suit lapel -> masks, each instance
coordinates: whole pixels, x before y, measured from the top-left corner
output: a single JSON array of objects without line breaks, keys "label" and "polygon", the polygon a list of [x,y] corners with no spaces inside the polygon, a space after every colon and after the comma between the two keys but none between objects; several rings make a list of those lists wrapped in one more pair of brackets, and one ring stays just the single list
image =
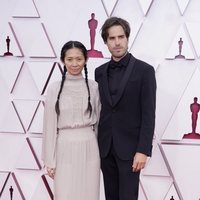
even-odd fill
[{"label": "suit lapel", "polygon": [[110,93],[108,83],[108,74],[107,76],[108,67],[109,63],[106,63],[104,68],[103,75],[103,90],[108,101],[111,106],[112,104],[112,102]]},{"label": "suit lapel", "polygon": [[113,107],[118,103],[123,93],[128,80],[132,70],[134,66],[135,60],[136,59],[132,56],[131,55],[130,60],[128,64],[128,66],[127,66],[122,79],[121,83],[120,83],[118,92],[116,97],[113,101]]}]

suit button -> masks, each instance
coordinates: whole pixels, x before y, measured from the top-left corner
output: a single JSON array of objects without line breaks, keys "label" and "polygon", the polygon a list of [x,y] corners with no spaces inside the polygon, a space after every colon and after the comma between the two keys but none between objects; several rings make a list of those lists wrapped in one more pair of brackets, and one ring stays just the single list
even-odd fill
[{"label": "suit button", "polygon": [[112,112],[115,113],[116,111],[116,109],[112,109]]}]

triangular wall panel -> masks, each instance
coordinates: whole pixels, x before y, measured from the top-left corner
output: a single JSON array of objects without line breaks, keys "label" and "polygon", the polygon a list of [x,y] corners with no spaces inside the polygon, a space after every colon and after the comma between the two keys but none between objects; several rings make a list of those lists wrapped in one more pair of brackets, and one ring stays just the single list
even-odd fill
[{"label": "triangular wall panel", "polygon": [[[29,70],[30,70],[36,85],[37,85],[37,87],[40,92],[40,94],[43,94],[46,88],[47,84],[48,84],[55,81],[61,81],[62,77],[60,65],[57,64],[59,63],[53,62],[29,62],[28,64]],[[39,76],[38,74],[39,71]]]},{"label": "triangular wall panel", "polygon": [[38,159],[34,149],[29,138],[26,138],[19,154],[20,159],[17,159],[17,161],[15,167],[18,169],[24,169],[39,170],[41,169],[41,165]]},{"label": "triangular wall panel", "polygon": [[[141,181],[148,199],[156,200],[160,200],[164,198],[169,190],[173,182],[173,181],[171,177],[161,177],[147,176],[143,176],[141,179]],[[158,184],[159,186],[159,191],[158,188]]]},{"label": "triangular wall panel", "polygon": [[[11,194],[12,192],[12,199],[15,200],[13,199],[20,200],[26,200],[24,195],[21,189],[21,187],[14,173],[11,173],[7,181],[4,189],[1,195],[1,200],[6,200],[11,199]],[[11,192],[10,192],[10,188],[12,187],[13,191]]]},{"label": "triangular wall panel", "polygon": [[25,131],[27,131],[32,121],[35,114],[37,107],[38,109],[39,101],[37,100],[28,100],[30,101],[24,100],[13,100],[13,102],[19,117],[21,122],[22,122],[23,126]]},{"label": "triangular wall panel", "polygon": [[[184,134],[187,134],[192,132],[192,124],[191,115],[190,104],[194,102],[194,97],[199,97],[200,100],[200,91],[197,86],[200,85],[200,81],[199,76],[200,78],[200,72],[198,68],[196,68],[195,72],[192,77],[179,103],[175,110],[171,119],[163,135],[162,139],[175,140],[182,140]],[[197,126],[196,129],[197,133],[200,133],[200,123],[197,122]]]},{"label": "triangular wall panel", "polygon": [[[23,18],[21,17],[28,18],[38,18],[40,17],[34,1],[35,0],[20,0],[16,1],[15,5],[15,9],[13,11],[12,16],[15,18]],[[24,9],[25,8],[27,9]]]},{"label": "triangular wall panel", "polygon": [[[36,188],[41,177],[42,171],[28,170],[18,169],[16,170],[15,171],[15,176],[16,176],[18,181],[20,185],[21,190],[22,190],[24,195],[26,199],[26,200],[30,200],[32,197],[34,193],[35,189]],[[37,198],[39,199],[34,199],[37,200],[47,200],[44,198]],[[15,200],[14,198],[13,200]],[[16,200],[18,200],[17,198]]]},{"label": "triangular wall panel", "polygon": [[184,14],[184,13],[190,1],[191,0],[177,0],[177,3],[180,11],[183,16]]},{"label": "triangular wall panel", "polygon": [[33,133],[38,133],[36,134],[40,133],[40,135],[43,131],[43,118],[44,110],[44,106],[41,101],[38,105],[38,106],[34,115],[31,123],[28,129],[28,132]]},{"label": "triangular wall panel", "polygon": [[9,89],[9,92],[12,92],[12,90],[16,81],[17,78],[23,65],[23,62],[22,61],[6,60],[2,61],[4,60],[0,61],[0,72],[2,77],[6,83]]},{"label": "triangular wall panel", "polygon": [[[29,21],[19,21],[21,20],[13,22],[13,29],[19,41],[22,48],[26,55],[33,58],[56,58],[56,53],[50,40],[48,32],[44,24],[37,21],[38,20],[34,20],[30,23]],[[26,29],[23,28],[26,27]]]},{"label": "triangular wall panel", "polygon": [[[164,160],[158,146],[156,146],[156,147],[152,153],[152,157],[151,157],[142,173],[142,175],[146,175],[159,176],[165,176],[169,177],[170,175],[167,168]],[[159,166],[158,164],[159,162]]]},{"label": "triangular wall panel", "polygon": [[142,184],[140,181],[139,188],[139,193],[138,200],[148,200],[143,188]]},{"label": "triangular wall panel", "polygon": [[4,54],[8,52],[12,54],[11,56],[6,56],[7,57],[17,56],[18,57],[22,57],[24,56],[24,52],[23,52],[20,44],[17,37],[12,25],[11,22],[8,22],[8,23],[4,29],[0,29],[0,36],[1,34],[0,41],[0,56],[5,56],[5,55]]},{"label": "triangular wall panel", "polygon": [[167,194],[165,198],[163,199],[166,200],[170,200],[172,198],[175,200],[181,200],[178,193],[177,192],[173,184],[170,188],[170,189]]},{"label": "triangular wall panel", "polygon": [[150,8],[152,3],[153,3],[153,0],[139,0],[140,5],[145,16],[146,15],[147,15],[148,12]]},{"label": "triangular wall panel", "polygon": [[57,81],[61,81],[61,77],[63,72],[63,68],[59,62],[55,62],[53,65],[53,67],[52,67],[46,82],[43,89],[42,93],[43,94],[41,95],[46,94],[47,89],[48,85],[49,85],[53,82]]},{"label": "triangular wall panel", "polygon": [[[49,37],[48,33],[44,24],[42,22],[41,24],[41,28],[38,27],[37,32],[37,42],[32,43],[31,50],[30,48],[29,55],[30,57],[37,58],[45,57],[50,58],[55,58],[57,57],[51,41]],[[40,29],[42,30],[39,30]]]},{"label": "triangular wall panel", "polygon": [[[200,149],[198,145],[194,146],[190,145],[182,145],[166,144],[162,144],[162,148],[165,154],[170,166],[172,172],[177,184],[179,190],[183,200],[199,199],[200,172],[199,174],[200,163],[196,157],[196,156],[200,154]],[[180,171],[180,166],[182,166],[181,170]],[[187,157],[188,159],[189,157],[189,163],[188,161]]]},{"label": "triangular wall panel", "polygon": [[179,102],[196,69],[196,62],[183,60],[184,59],[177,59],[173,61],[173,62],[169,60],[164,60],[164,61],[159,67],[156,74],[157,83],[157,99],[156,112],[156,116],[163,116],[161,117],[156,117],[156,133],[159,139],[160,138],[161,138]]},{"label": "triangular wall panel", "polygon": [[186,25],[187,29],[189,34],[194,47],[196,52],[197,56],[200,57],[200,43],[199,41],[200,29],[196,28],[200,26],[200,23],[198,22],[199,23],[195,22],[187,22]]},{"label": "triangular wall panel", "polygon": [[52,200],[53,200],[53,180],[46,175],[42,175],[40,181],[38,182],[38,186],[36,187],[35,192],[34,192],[32,197],[31,200],[39,199]]},{"label": "triangular wall panel", "polygon": [[108,17],[112,16],[113,10],[114,10],[116,5],[117,5],[118,1],[119,0],[101,0],[102,2]]},{"label": "triangular wall panel", "polygon": [[0,198],[1,196],[1,195],[3,192],[5,186],[10,175],[10,172],[8,172],[0,171]]},{"label": "triangular wall panel", "polygon": [[43,138],[42,136],[38,137],[34,136],[35,137],[29,137],[29,140],[34,151],[35,155],[36,156],[38,161],[36,162],[40,163],[37,165],[41,167],[41,170],[44,166],[43,167],[42,154],[42,146]]},{"label": "triangular wall panel", "polygon": [[[165,58],[168,59],[175,59],[179,54],[185,57],[182,59],[195,59],[195,58],[192,47],[189,40],[190,39],[186,31],[187,31],[185,24],[181,25],[174,38],[171,45]],[[182,40],[182,45],[179,45],[179,41]]]},{"label": "triangular wall panel", "polygon": [[4,113],[2,121],[0,121],[0,132],[5,132],[20,133],[24,133],[25,131],[23,127],[17,112],[16,111],[15,107],[13,103],[14,102],[10,102],[8,105],[8,106],[5,113]]},{"label": "triangular wall panel", "polygon": [[30,71],[26,63],[24,61],[22,68],[14,86],[12,93],[15,99],[36,99],[40,97],[40,94],[38,89],[36,85],[34,80],[33,79]]}]

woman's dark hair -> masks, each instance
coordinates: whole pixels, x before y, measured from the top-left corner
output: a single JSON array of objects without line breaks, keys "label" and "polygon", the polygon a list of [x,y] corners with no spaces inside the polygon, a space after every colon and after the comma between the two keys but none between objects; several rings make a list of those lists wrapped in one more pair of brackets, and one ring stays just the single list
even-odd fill
[{"label": "woman's dark hair", "polygon": [[[64,63],[65,55],[68,50],[73,48],[77,48],[81,50],[86,61],[88,57],[87,54],[87,50],[86,48],[81,42],[77,41],[70,41],[66,43],[65,43],[61,50],[61,54],[60,58],[63,63]],[[67,72],[66,66],[64,66],[64,70],[62,76],[62,80],[60,86],[59,92],[57,98],[56,104],[55,105],[55,109],[58,116],[60,114],[59,101],[60,97],[63,87],[66,76],[66,72]],[[91,117],[92,109],[91,101],[90,92],[88,81],[88,72],[86,64],[84,65],[85,79],[85,80],[88,92],[88,107],[87,109],[90,113],[90,115]]]},{"label": "woman's dark hair", "polygon": [[108,29],[112,27],[113,26],[121,26],[123,29],[127,38],[129,38],[131,29],[130,30],[130,26],[129,23],[125,20],[121,18],[115,17],[111,17],[107,19],[104,23],[101,29],[101,35],[105,44],[107,41],[107,39],[109,35],[108,33]]}]

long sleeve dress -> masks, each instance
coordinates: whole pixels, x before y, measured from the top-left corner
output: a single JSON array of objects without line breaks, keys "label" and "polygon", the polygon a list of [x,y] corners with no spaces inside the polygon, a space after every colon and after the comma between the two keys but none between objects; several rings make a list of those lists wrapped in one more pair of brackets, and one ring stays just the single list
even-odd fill
[{"label": "long sleeve dress", "polygon": [[99,200],[100,174],[100,161],[97,140],[97,127],[100,111],[100,105],[98,87],[97,83],[92,80],[88,80],[89,84],[92,108],[92,115],[87,111],[88,103],[88,92],[85,80],[82,75],[74,76],[67,73],[59,103],[60,107],[60,114],[58,118],[55,109],[55,105],[60,86],[60,82],[56,82],[49,86],[46,97],[44,114],[43,143],[43,159],[45,167],[55,168],[54,187],[54,200]]}]

